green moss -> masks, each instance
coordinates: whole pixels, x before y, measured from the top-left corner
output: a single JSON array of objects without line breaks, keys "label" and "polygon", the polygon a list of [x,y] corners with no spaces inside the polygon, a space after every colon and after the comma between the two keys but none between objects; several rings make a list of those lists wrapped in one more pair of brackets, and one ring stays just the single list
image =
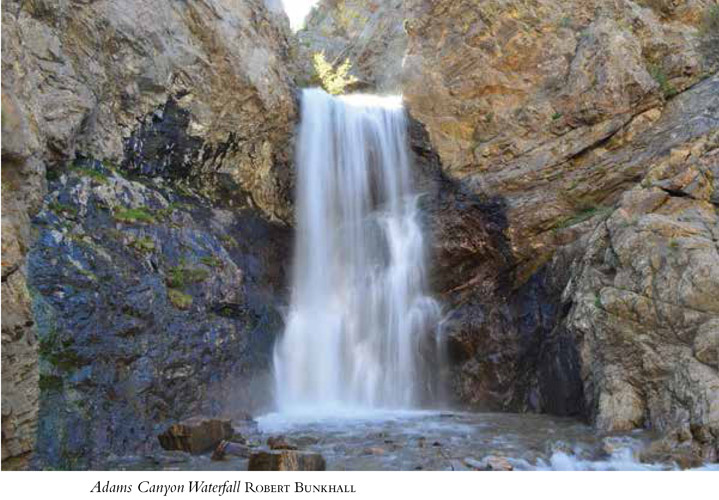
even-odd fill
[{"label": "green moss", "polygon": [[552,121],[556,121],[562,118],[563,116],[563,114],[559,112],[555,112],[551,117]]},{"label": "green moss", "polygon": [[41,358],[47,361],[52,365],[62,370],[74,370],[87,364],[72,347],[73,343],[71,339],[60,341],[56,333],[52,332],[40,340],[39,345],[39,354]]},{"label": "green moss", "polygon": [[204,256],[206,257],[201,257],[200,260],[203,264],[209,267],[215,268],[222,267],[223,263],[220,259],[214,256]]},{"label": "green moss", "polygon": [[118,211],[114,214],[114,218],[118,221],[128,223],[142,223],[153,224],[157,221],[151,211],[143,207],[138,208],[128,209]]},{"label": "green moss", "polygon": [[664,97],[668,99],[678,94],[677,89],[670,83],[669,78],[664,70],[661,66],[657,65],[650,65],[648,69],[650,73],[655,80],[659,85],[661,91]]},{"label": "green moss", "polygon": [[596,308],[601,309],[602,309],[601,295],[600,296],[599,292],[595,292],[594,305]]},{"label": "green moss", "polygon": [[209,277],[209,273],[207,270],[199,268],[191,268],[181,265],[170,269],[167,279],[167,285],[171,288],[184,288],[190,284],[197,283],[204,281]]},{"label": "green moss", "polygon": [[63,380],[60,376],[52,375],[40,374],[39,381],[39,388],[43,391],[61,391],[63,388]]},{"label": "green moss", "polygon": [[78,269],[79,273],[91,280],[93,281],[97,281],[98,279],[96,274],[91,271],[84,269]]},{"label": "green moss", "polygon": [[229,248],[236,248],[238,245],[237,241],[231,236],[226,234],[223,234],[220,238],[220,239],[223,243],[223,244]]},{"label": "green moss", "polygon": [[48,204],[48,208],[57,215],[71,216],[73,217],[77,215],[77,209],[70,205],[64,204],[57,202],[52,202]]},{"label": "green moss", "polygon": [[173,306],[181,310],[186,310],[190,308],[192,304],[193,300],[192,296],[191,296],[173,288],[168,288],[168,298]]},{"label": "green moss", "polygon": [[73,166],[72,171],[83,177],[88,177],[97,182],[101,184],[105,184],[109,181],[106,175],[93,169],[84,167],[77,166]]},{"label": "green moss", "polygon": [[155,244],[153,239],[147,236],[133,240],[130,244],[131,247],[143,253],[147,254],[153,252],[155,249]]}]

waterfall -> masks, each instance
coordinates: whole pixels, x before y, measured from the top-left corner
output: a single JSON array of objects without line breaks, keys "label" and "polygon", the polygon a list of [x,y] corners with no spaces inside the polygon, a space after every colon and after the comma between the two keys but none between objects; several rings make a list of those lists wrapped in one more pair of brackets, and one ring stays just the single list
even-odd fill
[{"label": "waterfall", "polygon": [[434,367],[428,366],[434,347],[440,310],[438,303],[427,294],[424,238],[418,219],[418,196],[412,190],[406,116],[400,98],[359,95],[333,97],[318,88],[303,91],[297,158],[296,240],[291,301],[286,328],[275,350],[275,373],[278,405],[281,411],[345,408],[413,409],[426,400]]}]

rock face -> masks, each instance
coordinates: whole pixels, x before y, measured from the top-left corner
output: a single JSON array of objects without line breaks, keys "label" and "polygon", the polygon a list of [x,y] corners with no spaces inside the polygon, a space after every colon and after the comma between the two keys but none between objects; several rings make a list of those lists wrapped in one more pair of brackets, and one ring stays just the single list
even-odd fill
[{"label": "rock face", "polygon": [[[448,310],[446,327],[453,393],[459,401],[491,409],[544,411],[590,418],[603,430],[625,430],[643,426],[658,428],[709,459],[716,459],[716,313],[710,305],[715,286],[716,202],[712,130],[717,130],[716,78],[718,27],[713,2],[576,1],[456,1],[405,0],[401,8],[406,34],[377,26],[365,6],[353,3],[365,29],[333,38],[331,54],[349,54],[369,32],[407,44],[401,89],[414,123],[412,137],[427,224],[433,234],[434,286]],[[348,2],[335,2],[322,7],[302,37],[318,41],[323,29],[332,33]],[[370,74],[380,65],[368,59],[369,69],[358,65],[357,73]],[[613,244],[617,237],[627,247],[620,250]],[[635,214],[627,226],[625,210]],[[677,263],[663,263],[672,254]]]},{"label": "rock face", "polygon": [[318,84],[312,63],[313,54],[323,52],[330,63],[339,64],[348,58],[352,65],[351,73],[359,79],[353,89],[384,93],[401,91],[402,64],[407,42],[403,25],[404,15],[402,8],[402,0],[321,0],[308,17],[305,28],[297,32],[298,46],[296,58],[301,86],[314,86]]},{"label": "rock face", "polygon": [[[579,340],[586,399],[599,429],[607,431],[621,431],[648,426],[667,432],[702,455],[704,459],[715,461],[719,458],[719,268],[719,204],[717,179],[719,175],[719,119],[715,118],[713,132],[672,151],[669,157],[657,162],[638,186],[624,194],[616,211],[596,228],[589,239],[587,251],[579,263],[577,273],[565,292],[565,299],[573,303],[566,324]],[[716,96],[719,81],[715,81],[710,91]]]},{"label": "rock face", "polygon": [[556,243],[553,228],[593,206],[610,205],[640,177],[635,170],[615,164],[607,172],[594,168],[609,139],[628,141],[659,116],[663,101],[703,78],[715,64],[702,48],[713,30],[701,28],[711,1],[663,2],[574,0],[570,2],[539,0],[529,2],[508,0],[435,2],[428,0],[406,0],[408,50],[404,65],[403,93],[412,115],[425,125],[447,173],[462,181],[474,192],[505,198],[509,225],[507,233],[516,262],[517,283],[523,283],[552,256]]},{"label": "rock face", "polygon": [[281,451],[263,452],[253,453],[250,457],[248,468],[249,471],[322,471],[326,469],[326,463],[322,455],[315,453],[302,452],[286,450]]},{"label": "rock face", "polygon": [[[292,131],[296,117],[295,91],[287,68],[289,27],[286,18],[257,0],[158,2],[148,0],[75,2],[65,0],[11,1],[2,4],[3,184],[3,402],[3,468],[15,466],[9,459],[30,453],[36,435],[39,388],[43,392],[41,413],[49,418],[39,429],[40,439],[62,438],[40,458],[52,467],[89,466],[91,445],[110,440],[112,449],[136,446],[163,418],[185,418],[190,391],[205,391],[230,372],[249,374],[250,365],[239,361],[255,341],[266,354],[279,320],[272,301],[252,302],[284,280],[282,266],[263,267],[269,257],[284,263],[288,232],[266,221],[287,221],[290,217]],[[30,220],[41,207],[46,175],[52,180],[51,193],[37,221],[41,239],[32,256],[33,316],[25,276],[25,257],[34,237]],[[204,267],[207,280],[182,284],[166,273]],[[39,322],[41,367],[38,376],[38,346],[32,326]],[[107,418],[118,433],[110,437],[99,418]],[[219,351],[219,367],[207,363],[209,352]],[[203,252],[189,258],[183,245]],[[164,361],[159,369],[147,363],[161,357]],[[264,251],[248,250],[247,238]],[[79,421],[93,422],[85,431],[77,427]],[[79,395],[95,399],[81,403],[72,398]],[[147,387],[163,385],[161,396]],[[189,382],[200,366],[204,374]],[[256,366],[267,366],[262,353]],[[138,408],[147,403],[151,408],[146,414]],[[232,214],[211,207],[237,209]],[[122,401],[123,390],[134,396]],[[103,359],[99,346],[109,349]]]},{"label": "rock face", "polygon": [[70,168],[49,185],[51,190],[34,222],[40,234],[29,256],[29,281],[40,348],[40,386],[42,390],[37,458],[40,466],[100,467],[106,453],[150,452],[157,443],[145,437],[158,434],[168,421],[177,421],[192,415],[233,415],[237,410],[254,411],[268,404],[272,345],[283,324],[279,311],[291,236],[287,228],[266,222],[252,209],[232,211],[212,207],[205,198],[180,193],[161,179],[130,178],[95,161]]},{"label": "rock face", "polygon": [[263,0],[224,0],[177,2],[134,0],[120,4],[110,1],[72,3],[65,0],[46,0],[29,3],[9,0],[3,7],[3,46],[4,92],[15,97],[48,163],[60,163],[74,158],[76,153],[125,163],[133,170],[147,173],[162,170],[212,188],[213,174],[226,174],[252,196],[252,202],[268,215],[277,218],[287,217],[289,188],[284,167],[291,155],[289,143],[296,113],[292,83],[285,68],[288,45],[288,22],[265,8]]},{"label": "rock face", "polygon": [[2,337],[2,452],[3,468],[24,467],[35,440],[38,399],[37,341],[32,326],[31,300],[26,285],[25,258],[32,239],[30,217],[39,209],[45,187],[44,170],[41,162],[33,151],[32,138],[26,118],[18,109],[18,103],[3,91],[2,102]]},{"label": "rock face", "polygon": [[427,205],[438,267],[435,287],[448,307],[447,328],[454,394],[461,400],[482,407],[584,415],[605,431],[654,426],[709,459],[716,459],[716,368],[713,364],[716,312],[710,304],[716,282],[716,206],[713,134],[719,120],[714,57],[706,48],[716,40],[708,2],[570,2],[448,2],[406,1],[408,43],[403,92],[412,116],[425,126],[429,137],[416,151],[428,159],[434,149],[447,186],[431,196],[443,201]]},{"label": "rock face", "polygon": [[232,424],[230,420],[211,419],[196,417],[177,424],[173,424],[164,432],[158,436],[159,441],[164,450],[178,450],[196,454],[208,451],[213,449],[225,439],[231,438],[233,434]]}]

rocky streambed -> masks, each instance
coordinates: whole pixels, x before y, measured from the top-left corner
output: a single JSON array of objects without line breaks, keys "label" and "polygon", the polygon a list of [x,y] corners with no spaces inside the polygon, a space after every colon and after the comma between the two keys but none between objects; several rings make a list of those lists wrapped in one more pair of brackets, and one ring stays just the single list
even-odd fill
[{"label": "rocky streambed", "polygon": [[170,451],[140,456],[111,456],[104,465],[109,468],[127,470],[247,470],[255,456],[270,454],[290,456],[322,457],[326,470],[434,470],[457,471],[488,470],[664,470],[688,469],[719,470],[718,464],[702,464],[676,448],[668,455],[656,435],[648,431],[638,431],[614,434],[599,434],[590,427],[574,419],[539,415],[442,411],[374,411],[370,412],[334,412],[333,416],[268,414],[253,420],[242,420],[235,424],[233,435],[229,440],[246,453],[227,454],[220,460],[216,453],[193,454],[180,451]]}]

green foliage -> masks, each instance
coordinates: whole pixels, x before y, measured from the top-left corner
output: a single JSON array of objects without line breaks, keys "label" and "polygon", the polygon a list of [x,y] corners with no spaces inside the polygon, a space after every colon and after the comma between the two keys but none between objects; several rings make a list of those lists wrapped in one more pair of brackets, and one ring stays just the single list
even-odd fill
[{"label": "green foliage", "polygon": [[324,52],[320,52],[313,55],[313,62],[316,75],[324,89],[329,93],[333,95],[338,95],[344,93],[347,87],[354,84],[359,80],[349,73],[351,66],[349,59],[347,59],[335,69],[325,58]]},{"label": "green foliage", "polygon": [[665,98],[670,98],[678,94],[677,90],[670,82],[668,77],[666,73],[662,67],[658,65],[649,65],[649,72],[655,80],[659,85],[661,91]]},{"label": "green foliage", "polygon": [[39,388],[43,391],[52,391],[56,392],[63,389],[63,380],[60,376],[52,375],[40,374],[39,381]]},{"label": "green foliage", "polygon": [[143,207],[138,208],[128,209],[118,211],[114,214],[114,218],[118,221],[128,223],[143,223],[154,224],[156,221],[154,215],[147,209]]},{"label": "green foliage", "polygon": [[167,285],[171,288],[177,288],[175,289],[183,288],[191,284],[204,281],[209,277],[209,273],[207,270],[199,268],[191,268],[180,265],[170,269],[167,279]]},{"label": "green foliage", "polygon": [[52,365],[62,370],[73,370],[85,365],[86,363],[72,347],[73,343],[71,339],[60,341],[56,333],[53,331],[43,338],[40,339],[39,346],[39,356],[43,359],[47,361]]},{"label": "green foliage", "polygon": [[93,169],[77,166],[73,166],[72,171],[83,177],[87,177],[96,182],[102,184],[107,184],[108,180],[106,175]]},{"label": "green foliage", "polygon": [[181,310],[186,310],[190,308],[193,302],[193,297],[173,288],[168,288],[168,298],[172,305],[177,308]]},{"label": "green foliage", "polygon": [[600,292],[595,292],[594,305],[596,308],[600,309],[602,308],[601,295],[598,293]]},{"label": "green foliage", "polygon": [[152,238],[148,237],[149,236],[145,236],[135,240],[130,243],[130,246],[139,251],[146,254],[155,251],[155,244]]},{"label": "green foliage", "polygon": [[214,256],[204,256],[206,257],[201,257],[200,260],[203,264],[209,267],[214,268],[222,267],[222,261],[218,258]]},{"label": "green foliage", "polygon": [[225,234],[221,236],[220,235],[220,239],[226,247],[231,248],[236,248],[238,245],[237,241],[231,236],[227,234]]},{"label": "green foliage", "polygon": [[77,209],[70,205],[65,204],[58,202],[52,202],[48,204],[48,208],[57,215],[62,215],[69,216],[73,217],[77,215]]},{"label": "green foliage", "polygon": [[555,112],[552,116],[552,121],[556,121],[562,118],[563,116],[564,115],[560,112]]}]

